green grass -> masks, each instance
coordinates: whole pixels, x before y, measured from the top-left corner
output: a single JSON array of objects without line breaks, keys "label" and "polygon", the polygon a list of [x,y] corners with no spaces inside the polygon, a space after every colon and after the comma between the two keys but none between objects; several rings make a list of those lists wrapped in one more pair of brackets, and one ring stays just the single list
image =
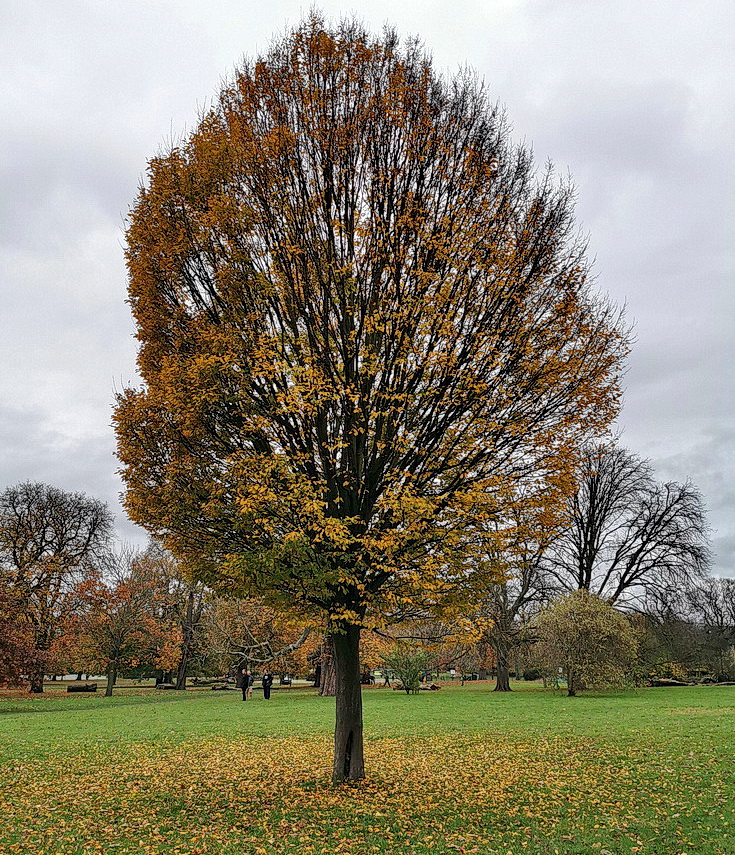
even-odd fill
[{"label": "green grass", "polygon": [[0,699],[0,853],[186,853],[190,855],[243,855],[247,853],[481,853],[551,855],[643,853],[650,855],[735,855],[735,687],[698,687],[584,695],[573,699],[521,683],[511,695],[492,694],[490,684],[473,684],[412,696],[376,687],[365,692],[367,780],[359,785],[334,789],[329,783],[334,702],[304,690],[275,691],[270,704],[260,697],[243,704],[238,692],[157,693],[149,689],[124,689],[111,698],[53,693],[44,698]]}]

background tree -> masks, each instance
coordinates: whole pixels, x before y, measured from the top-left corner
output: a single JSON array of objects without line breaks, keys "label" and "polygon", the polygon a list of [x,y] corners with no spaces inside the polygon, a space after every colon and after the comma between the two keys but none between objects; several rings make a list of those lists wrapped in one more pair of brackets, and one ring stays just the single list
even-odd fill
[{"label": "background tree", "polygon": [[382,633],[375,631],[361,633],[360,648],[360,656],[361,680],[363,684],[372,682],[372,672],[377,669],[381,668],[383,655],[389,651],[393,646],[393,642]]},{"label": "background tree", "polygon": [[641,649],[640,653],[643,671],[646,677],[653,679],[668,679],[687,680],[690,671],[702,666],[702,651],[703,629],[695,625],[688,610],[686,590],[679,588],[657,588],[647,592],[645,600],[637,618],[641,623]]},{"label": "background tree", "polygon": [[112,516],[104,503],[80,493],[69,493],[45,484],[26,482],[0,492],[0,570],[9,588],[20,601],[23,616],[29,623],[33,631],[34,665],[30,673],[30,692],[42,692],[44,674],[50,650],[73,604],[72,590],[85,574],[92,572],[94,563],[104,552],[112,532]]},{"label": "background tree", "polygon": [[319,672],[319,694],[323,697],[336,697],[337,689],[336,673],[334,659],[334,648],[332,638],[329,633],[325,633],[322,638],[319,651],[319,661],[318,666]]},{"label": "background tree", "polygon": [[186,690],[186,683],[192,660],[199,652],[199,632],[202,622],[205,605],[206,590],[201,583],[185,581],[182,587],[181,593],[183,597],[177,605],[177,612],[182,640],[181,645],[181,653],[177,667],[176,682],[176,690]]},{"label": "background tree", "polygon": [[488,537],[483,524],[502,508],[504,489],[530,474],[568,467],[569,449],[606,428],[618,408],[618,377],[626,346],[618,312],[590,290],[583,247],[575,238],[571,188],[535,171],[529,151],[510,142],[506,121],[471,72],[440,79],[418,42],[401,43],[391,30],[376,39],[352,21],[328,28],[314,15],[253,63],[245,63],[188,140],[152,161],[128,228],[129,294],[141,344],[139,365],[145,386],[120,395],[115,416],[130,515],[196,568],[204,582],[237,592],[250,588],[329,623],[337,676],[334,781],[364,776],[359,657],[360,629],[412,601],[437,603],[473,572],[493,574],[492,568],[470,559],[469,546]]},{"label": "background tree", "polygon": [[699,636],[700,642],[698,646],[700,665],[706,665],[711,673],[721,679],[733,679],[735,674],[733,670],[732,649],[735,644],[735,579],[708,577],[697,581],[684,590],[686,614]]},{"label": "background tree", "polygon": [[735,679],[732,649],[735,644],[735,580],[710,576],[692,580],[680,586],[649,591],[639,617],[645,630],[642,657],[647,674],[651,679],[671,678],[687,681],[698,678],[729,680]]},{"label": "background tree", "polygon": [[107,673],[106,695],[111,697],[118,673],[146,662],[152,667],[158,663],[161,648],[176,635],[177,625],[165,616],[166,609],[161,609],[162,592],[154,565],[145,553],[137,553],[128,547],[114,553],[109,553],[99,577],[86,585],[85,595],[87,607],[78,622],[80,656],[87,671]]},{"label": "background tree", "polygon": [[597,444],[584,449],[581,460],[578,488],[568,501],[569,524],[554,541],[546,557],[547,566],[563,588],[588,590],[613,603],[641,603],[647,591],[683,585],[705,574],[710,561],[706,514],[701,496],[694,484],[662,483],[655,482],[650,464],[623,448]]},{"label": "background tree", "polygon": [[27,674],[35,669],[35,654],[34,639],[31,623],[24,612],[26,605],[19,591],[12,588],[0,577],[0,685],[20,685]]},{"label": "background tree", "polygon": [[191,572],[159,543],[151,540],[142,557],[163,619],[169,620],[177,625],[176,635],[180,640],[180,648],[175,666],[171,670],[175,671],[174,683],[177,690],[185,690],[187,678],[194,660],[201,660],[204,654],[202,647],[203,621],[209,593],[207,588],[193,577]]},{"label": "background tree", "polygon": [[638,646],[638,639],[630,623],[610,604],[583,588],[560,598],[540,613],[536,627],[538,638],[536,654],[541,664],[554,677],[561,668],[567,683],[568,696],[574,696],[579,690],[589,687],[605,687],[621,684],[634,662]]},{"label": "background tree", "polygon": [[478,634],[478,644],[492,650],[497,675],[495,691],[506,692],[511,690],[509,676],[511,657],[516,654],[516,679],[520,678],[518,663],[521,648],[527,648],[534,640],[533,618],[543,604],[548,602],[553,593],[553,583],[543,563],[544,555],[564,524],[564,489],[569,488],[566,483],[556,484],[552,481],[526,490],[508,503],[503,519],[497,522],[499,536],[495,552],[486,557],[501,569],[501,579],[478,593],[473,618]]},{"label": "background tree", "polygon": [[312,636],[312,627],[306,626],[296,618],[272,608],[262,598],[250,597],[246,598],[214,598],[205,618],[206,638],[205,643],[211,656],[215,656],[221,672],[228,672],[246,667],[259,668],[267,665],[278,670],[282,674],[297,673],[306,669],[306,655],[314,648],[308,648],[299,655],[300,651]]}]

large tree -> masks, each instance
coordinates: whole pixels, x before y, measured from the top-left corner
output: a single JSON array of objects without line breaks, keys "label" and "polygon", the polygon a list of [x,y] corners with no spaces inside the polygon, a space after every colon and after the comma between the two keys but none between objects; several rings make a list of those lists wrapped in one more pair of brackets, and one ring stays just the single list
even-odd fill
[{"label": "large tree", "polygon": [[563,588],[588,590],[614,603],[639,606],[648,594],[659,588],[680,587],[702,576],[709,566],[710,558],[706,513],[701,495],[693,483],[657,482],[649,462],[619,446],[593,444],[586,447],[581,455],[577,490],[568,498],[568,524],[553,541],[545,557],[546,566]]},{"label": "large tree", "polygon": [[283,674],[296,670],[297,660],[293,656],[302,649],[312,634],[311,628],[272,608],[260,596],[236,599],[214,598],[204,620],[205,646],[212,662],[218,664],[218,671],[230,671],[235,667],[238,671],[245,667],[260,668],[264,666],[277,667]]},{"label": "large tree", "polygon": [[34,647],[33,666],[29,672],[31,692],[42,692],[45,665],[51,648],[75,599],[74,589],[84,574],[93,570],[94,563],[104,552],[112,532],[112,517],[105,503],[80,493],[70,493],[44,484],[27,482],[3,490],[0,494],[0,574],[19,601],[23,617],[31,626]]},{"label": "large tree", "polygon": [[359,659],[360,627],[415,600],[433,606],[474,572],[493,572],[472,558],[509,485],[531,474],[565,467],[569,449],[607,425],[618,409],[618,375],[627,345],[618,312],[589,288],[584,248],[575,237],[571,188],[535,171],[529,151],[510,142],[507,124],[473,73],[441,79],[418,42],[401,43],[391,30],[375,38],[354,21],[328,27],[314,15],[253,62],[245,63],[188,140],[152,160],[127,232],[130,301],[137,324],[143,387],[120,395],[115,417],[130,514],[186,559],[206,582],[235,591],[249,585],[274,600],[326,615],[333,641],[337,680],[334,781],[364,777]]},{"label": "large tree", "polygon": [[152,540],[145,551],[143,559],[151,580],[151,589],[156,591],[162,616],[178,625],[177,634],[181,637],[179,658],[176,667],[175,685],[177,690],[185,690],[188,675],[193,662],[202,652],[200,643],[203,632],[203,620],[209,592],[201,582],[192,577],[185,566],[159,544]]}]

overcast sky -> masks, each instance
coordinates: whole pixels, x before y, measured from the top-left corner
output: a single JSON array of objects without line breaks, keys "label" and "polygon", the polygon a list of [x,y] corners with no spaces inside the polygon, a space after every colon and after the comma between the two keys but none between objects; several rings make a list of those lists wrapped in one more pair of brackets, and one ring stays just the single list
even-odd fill
[{"label": "overcast sky", "polygon": [[[540,164],[550,158],[578,187],[578,221],[588,236],[599,288],[626,305],[638,339],[630,359],[624,410],[619,421],[626,447],[652,460],[660,480],[693,480],[703,491],[709,508],[719,575],[735,575],[735,409],[733,261],[735,206],[733,79],[735,4],[730,0],[454,0],[374,0],[317,4],[329,18],[354,13],[377,30],[387,21],[405,35],[420,35],[442,71],[471,65],[485,78],[493,99],[505,104],[517,137],[531,143]],[[149,157],[187,131],[241,58],[265,50],[271,38],[308,13],[309,3],[239,0],[3,0],[0,34],[0,435],[0,488],[25,480],[38,480],[105,499],[113,508],[121,535],[142,542],[142,532],[127,521],[117,498],[121,489],[110,421],[113,392],[135,381],[135,346],[126,298],[126,275],[123,260],[124,222]]]}]

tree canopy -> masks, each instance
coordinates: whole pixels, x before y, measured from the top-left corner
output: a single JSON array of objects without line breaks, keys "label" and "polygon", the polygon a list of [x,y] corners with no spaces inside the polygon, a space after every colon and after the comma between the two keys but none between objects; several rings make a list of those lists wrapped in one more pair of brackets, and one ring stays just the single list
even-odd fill
[{"label": "tree canopy", "polygon": [[[469,71],[443,79],[418,41],[401,42],[390,29],[377,38],[349,20],[330,27],[314,15],[271,46],[266,55],[243,65],[189,138],[151,161],[128,228],[129,294],[140,340],[139,367],[145,385],[120,395],[115,416],[129,513],[212,583],[235,590],[248,586],[330,620],[338,674],[336,779],[362,777],[358,652],[359,627],[418,602],[431,606],[492,566],[472,558],[495,531],[487,522],[501,515],[505,494],[524,478],[567,477],[574,448],[586,437],[602,432],[616,413],[626,339],[618,311],[591,289],[583,244],[575,237],[571,187],[535,170],[529,149],[512,144],[502,111],[490,103],[484,87]],[[340,737],[340,716],[353,722]]]}]

